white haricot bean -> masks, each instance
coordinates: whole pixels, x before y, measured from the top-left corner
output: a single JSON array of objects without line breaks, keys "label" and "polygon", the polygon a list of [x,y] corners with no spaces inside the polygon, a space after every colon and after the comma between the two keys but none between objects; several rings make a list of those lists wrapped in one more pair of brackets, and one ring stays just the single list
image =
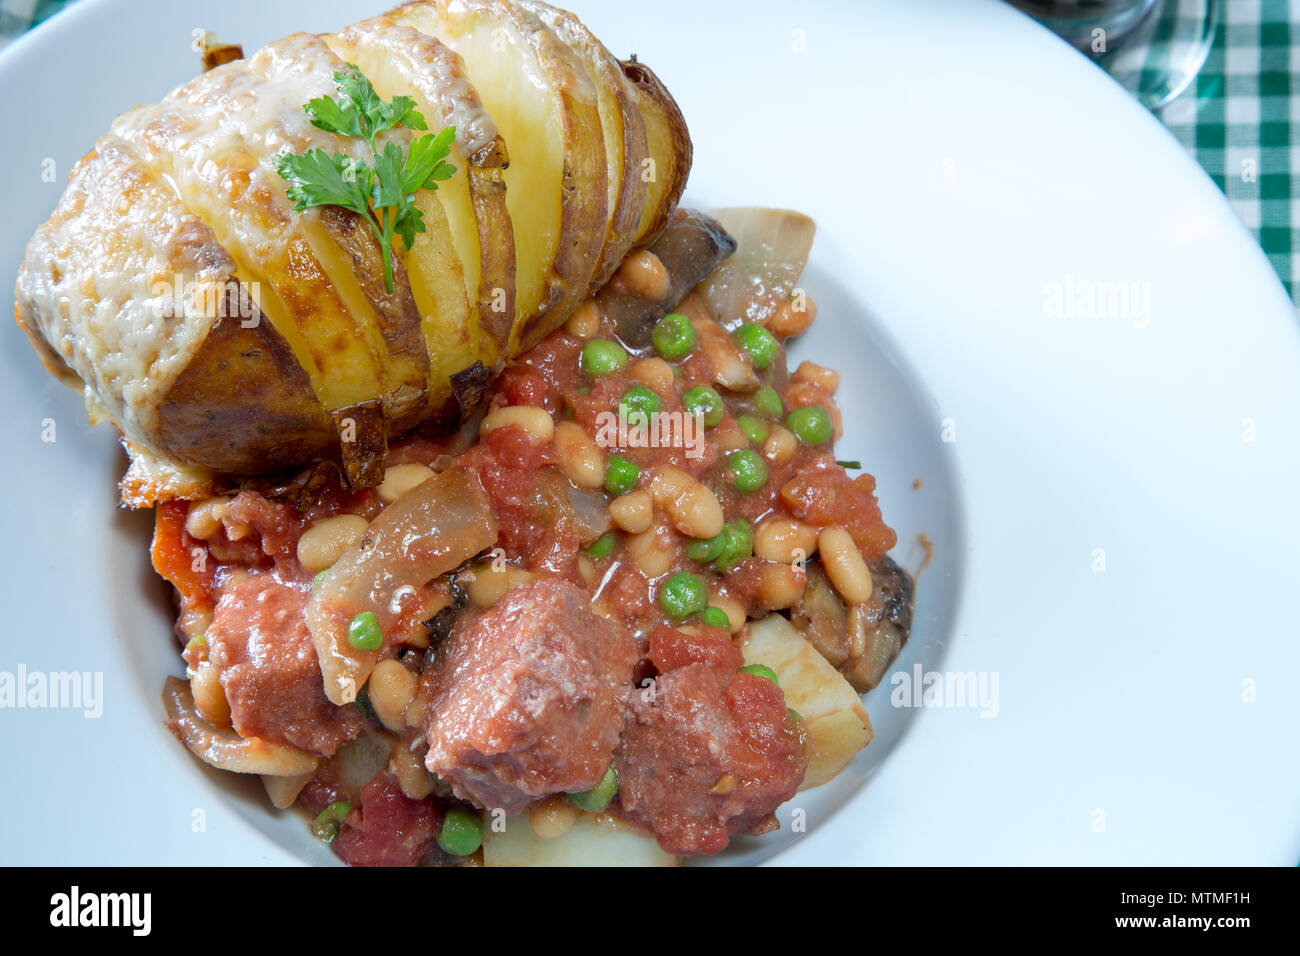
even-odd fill
[{"label": "white haricot bean", "polygon": [[418,463],[396,465],[386,469],[382,481],[377,490],[382,501],[392,503],[425,481],[435,476],[435,472],[431,468]]},{"label": "white haricot bean", "polygon": [[302,790],[314,775],[314,772],[289,776],[260,775],[261,779],[272,805],[281,810],[289,809],[295,801]]},{"label": "white haricot bean", "polygon": [[797,450],[799,442],[797,437],[785,427],[778,425],[773,425],[770,430],[763,448],[763,454],[765,458],[774,463],[779,463],[785,461]]},{"label": "white haricot bean", "polygon": [[436,788],[436,781],[425,765],[421,755],[399,741],[392,749],[390,755],[389,768],[395,776],[404,795],[411,800],[423,800],[432,794]]},{"label": "white haricot bean", "polygon": [[761,565],[757,600],[765,609],[778,610],[792,606],[802,597],[806,584],[806,572],[787,563],[766,563]]},{"label": "white haricot bean", "polygon": [[368,526],[368,522],[360,515],[342,514],[317,521],[299,537],[297,548],[297,556],[300,564],[310,573],[315,574],[328,568],[337,562],[342,555],[360,541]]},{"label": "white haricot bean", "polygon": [[627,543],[629,554],[639,570],[648,578],[656,578],[667,572],[672,566],[674,561],[673,536],[671,530],[661,525],[652,527],[642,533],[629,536]]},{"label": "white haricot bean", "polygon": [[651,481],[651,491],[654,502],[668,515],[676,529],[683,534],[695,538],[710,538],[721,532],[724,521],[723,510],[715,494],[708,488],[681,470],[671,466],[657,469]]},{"label": "white haricot bean", "polygon": [[678,496],[695,480],[683,470],[671,465],[665,465],[655,469],[651,476],[650,487],[654,503],[662,508],[669,500]]},{"label": "white haricot bean", "polygon": [[711,431],[714,445],[719,451],[728,452],[742,449],[748,447],[749,443],[748,436],[733,418],[728,417]]},{"label": "white haricot bean", "polygon": [[562,468],[570,480],[579,487],[595,489],[603,486],[605,479],[605,454],[581,425],[571,421],[562,421],[554,426],[554,440]]},{"label": "white haricot bean", "polygon": [[665,297],[669,291],[670,283],[668,272],[656,255],[648,250],[642,250],[628,256],[619,267],[617,277],[632,294],[657,300]]},{"label": "white haricot bean", "polygon": [[848,532],[838,528],[825,528],[820,532],[818,542],[822,565],[835,588],[849,604],[860,604],[870,599],[873,588],[870,572],[855,542]]},{"label": "white haricot bean", "polygon": [[694,538],[712,538],[721,532],[724,524],[724,515],[722,507],[714,492],[697,481],[685,491],[677,500],[667,503],[665,510],[673,520],[675,528],[686,536]]},{"label": "white haricot bean", "polygon": [[649,528],[653,520],[653,500],[649,491],[638,489],[624,494],[612,500],[609,505],[611,519],[616,526],[629,533],[635,534],[643,532]]},{"label": "white haricot bean", "polygon": [[569,334],[581,339],[587,339],[593,337],[599,330],[601,319],[601,313],[594,300],[589,299],[582,303],[570,316],[565,325],[565,331]]},{"label": "white haricot bean", "polygon": [[696,333],[701,352],[709,358],[714,370],[713,378],[716,383],[729,390],[740,392],[755,392],[760,386],[760,382],[749,362],[745,360],[731,335],[719,324],[709,319],[693,320],[691,324]]},{"label": "white haricot bean", "polygon": [[792,298],[781,303],[766,323],[767,327],[773,334],[786,337],[802,334],[809,328],[817,313],[816,305],[805,296],[802,301]]},{"label": "white haricot bean", "polygon": [[639,360],[631,365],[630,373],[633,378],[650,388],[663,398],[673,394],[675,387],[675,378],[672,368],[664,359],[657,357],[652,357]]},{"label": "white haricot bean", "polygon": [[510,589],[533,579],[533,573],[517,568],[508,566],[503,570],[495,570],[489,565],[478,565],[473,568],[473,580],[467,583],[466,591],[471,601],[480,608],[492,607]]},{"label": "white haricot bean", "polygon": [[549,797],[530,811],[529,822],[536,836],[542,839],[553,839],[562,836],[570,830],[577,821],[580,811],[562,796],[557,794]]},{"label": "white haricot bean", "polygon": [[793,376],[796,381],[808,382],[819,386],[829,394],[833,394],[837,389],[840,382],[840,374],[831,369],[806,360],[799,365]]},{"label": "white haricot bean", "polygon": [[805,559],[817,550],[818,534],[816,529],[802,522],[788,518],[774,517],[764,521],[754,531],[754,553],[770,561],[790,564],[800,556]]},{"label": "white haricot bean", "polygon": [[190,682],[195,708],[199,715],[210,724],[222,728],[230,726],[231,718],[229,704],[219,680],[219,669],[207,660],[198,665]]},{"label": "white haricot bean", "polygon": [[205,499],[191,506],[185,521],[185,531],[192,537],[199,540],[207,540],[213,538],[219,530],[231,499],[223,496],[216,496]]},{"label": "white haricot bean", "polygon": [[729,625],[728,630],[733,634],[738,633],[745,625],[747,618],[744,607],[735,599],[714,589],[710,596],[710,604],[719,608],[727,615]]},{"label": "white haricot bean", "polygon": [[485,437],[499,428],[510,426],[518,426],[540,441],[550,442],[554,434],[554,423],[549,413],[543,408],[532,406],[503,406],[494,409],[487,414],[480,425],[479,434]]},{"label": "white haricot bean", "polygon": [[842,436],[842,418],[839,408],[829,392],[819,385],[810,381],[796,381],[789,386],[785,394],[785,404],[791,409],[808,406],[820,406],[826,409],[830,418],[833,430],[833,438],[837,440]]},{"label": "white haricot bean", "polygon": [[394,658],[376,663],[367,683],[367,696],[374,711],[386,728],[394,732],[400,732],[405,726],[407,709],[414,695],[416,682],[415,676]]}]

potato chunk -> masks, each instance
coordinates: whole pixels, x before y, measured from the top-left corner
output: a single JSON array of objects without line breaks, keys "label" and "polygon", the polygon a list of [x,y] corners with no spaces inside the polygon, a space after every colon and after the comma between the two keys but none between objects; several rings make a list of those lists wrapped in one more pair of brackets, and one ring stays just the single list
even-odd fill
[{"label": "potato chunk", "polygon": [[873,733],[868,715],[857,693],[839,672],[782,616],[773,614],[749,625],[742,636],[742,651],[747,665],[759,664],[767,666],[777,673],[788,704],[803,717],[809,732],[810,760],[802,789],[808,789],[829,781],[862,749],[871,742]]}]

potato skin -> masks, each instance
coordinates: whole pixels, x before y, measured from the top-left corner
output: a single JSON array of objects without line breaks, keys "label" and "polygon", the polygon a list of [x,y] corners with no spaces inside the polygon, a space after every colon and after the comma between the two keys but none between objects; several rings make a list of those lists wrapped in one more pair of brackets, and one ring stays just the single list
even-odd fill
[{"label": "potato skin", "polygon": [[693,159],[693,147],[684,116],[675,100],[658,77],[645,63],[634,58],[622,63],[624,73],[637,92],[640,108],[646,124],[647,138],[659,141],[648,145],[648,153],[659,165],[642,211],[641,223],[633,247],[642,248],[652,243],[667,224],[684,189]]},{"label": "potato skin", "polygon": [[592,288],[603,286],[617,269],[637,230],[648,188],[638,164],[648,155],[645,124],[636,103],[636,95],[623,73],[622,65],[575,15],[534,0],[516,0],[519,4],[532,13],[584,61],[588,75],[594,84],[603,127],[607,118],[613,121],[605,131],[611,201],[607,210],[608,224],[600,264],[591,283]]},{"label": "potato skin", "polygon": [[385,287],[382,249],[373,234],[358,215],[338,207],[323,207],[320,211],[320,222],[328,235],[351,259],[353,273],[373,310],[391,361],[401,367],[400,383],[384,397],[384,411],[386,419],[409,426],[419,420],[428,398],[429,355],[422,328],[422,318],[412,295],[406,273],[398,256],[393,256],[394,290],[390,294]]},{"label": "potato skin", "polygon": [[170,388],[158,408],[160,444],[181,460],[215,471],[242,474],[279,470],[329,454],[338,441],[329,416],[313,395],[308,378],[281,336],[257,309],[249,319],[242,318],[237,308],[240,290],[235,282],[227,287],[228,314],[214,322],[202,346]]}]

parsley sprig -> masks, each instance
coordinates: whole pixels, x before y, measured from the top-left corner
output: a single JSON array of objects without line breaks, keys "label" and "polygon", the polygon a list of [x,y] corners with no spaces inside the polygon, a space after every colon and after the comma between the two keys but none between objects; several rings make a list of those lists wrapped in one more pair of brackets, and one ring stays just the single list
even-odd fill
[{"label": "parsley sprig", "polygon": [[406,153],[389,138],[379,143],[382,134],[401,127],[424,132],[429,127],[412,98],[399,95],[388,101],[381,99],[368,79],[355,65],[348,64],[344,71],[332,74],[340,95],[339,99],[323,96],[312,99],[303,107],[315,128],[366,140],[372,158],[371,164],[315,147],[301,154],[282,153],[275,158],[275,168],[290,185],[287,193],[296,210],[331,205],[345,208],[363,217],[377,237],[383,250],[386,288],[390,294],[394,288],[392,254],[394,236],[400,237],[409,252],[417,234],[426,231],[422,213],[415,205],[415,194],[422,189],[436,190],[438,182],[451,178],[457,169],[445,161],[455,136],[455,127],[412,139]]}]

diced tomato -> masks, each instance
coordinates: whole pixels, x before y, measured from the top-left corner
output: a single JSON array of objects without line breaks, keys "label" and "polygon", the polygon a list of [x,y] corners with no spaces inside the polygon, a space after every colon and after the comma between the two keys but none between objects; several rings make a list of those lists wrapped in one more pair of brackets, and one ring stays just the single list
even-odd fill
[{"label": "diced tomato", "polygon": [[649,658],[662,674],[691,663],[706,663],[725,671],[736,671],[743,663],[741,652],[735,645],[727,631],[717,628],[703,627],[694,635],[666,626],[660,626],[651,634]]},{"label": "diced tomato", "polygon": [[879,558],[897,543],[896,534],[884,524],[877,500],[865,483],[850,478],[842,467],[829,455],[819,455],[813,462],[784,485],[781,490],[781,497],[793,516],[817,527],[837,526],[849,532],[868,560]]},{"label": "diced tomato", "polygon": [[154,537],[151,547],[151,560],[157,573],[175,586],[186,606],[198,611],[210,611],[214,605],[213,582],[216,563],[211,558],[203,544],[185,532],[185,522],[190,504],[183,501],[167,501],[159,504],[156,510]]},{"label": "diced tomato", "polygon": [[383,771],[361,789],[361,806],[349,813],[344,826],[334,842],[334,850],[344,862],[354,866],[413,866],[419,864],[432,848],[442,817],[431,799],[413,800],[403,794],[395,776]]}]

